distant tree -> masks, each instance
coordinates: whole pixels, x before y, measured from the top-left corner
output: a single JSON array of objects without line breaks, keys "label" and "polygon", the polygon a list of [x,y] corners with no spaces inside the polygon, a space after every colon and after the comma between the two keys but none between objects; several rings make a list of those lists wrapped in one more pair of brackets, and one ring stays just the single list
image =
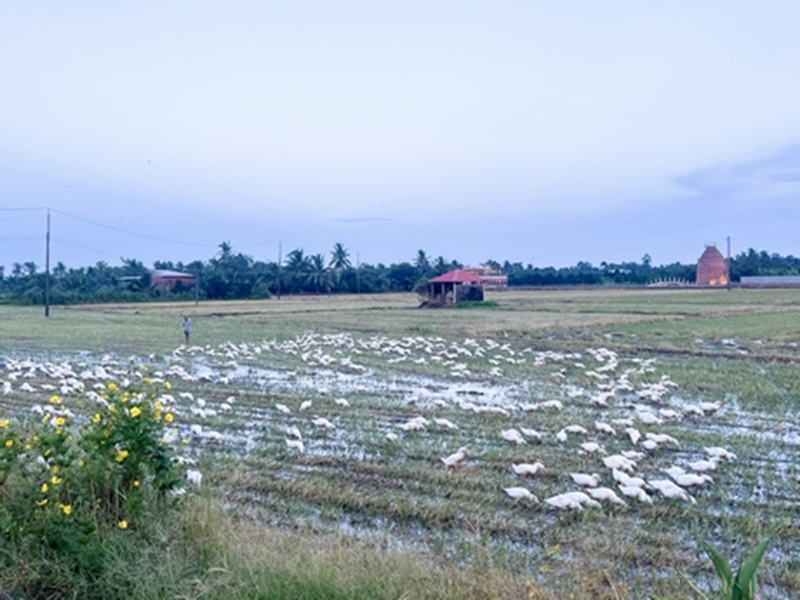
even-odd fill
[{"label": "distant tree", "polygon": [[418,266],[405,262],[404,263],[394,264],[389,267],[388,274],[389,286],[396,291],[411,291],[416,283],[420,278],[418,275]]},{"label": "distant tree", "polygon": [[431,269],[430,263],[427,255],[424,251],[420,249],[417,253],[415,260],[414,265],[421,276],[427,276]]},{"label": "distant tree", "polygon": [[331,281],[330,272],[325,264],[325,257],[321,254],[316,254],[308,257],[308,271],[306,277],[306,282],[314,291],[318,293],[323,290],[329,293],[331,286]]},{"label": "distant tree", "polygon": [[36,274],[37,266],[33,261],[28,261],[23,264],[24,267],[28,276],[32,276]]},{"label": "distant tree", "polygon": [[302,249],[298,248],[288,253],[286,259],[286,272],[293,292],[301,291],[304,284],[310,267],[309,262]]},{"label": "distant tree", "polygon": [[440,255],[434,262],[432,268],[432,275],[437,276],[442,274],[448,271],[449,267],[448,263],[444,257]]},{"label": "distant tree", "polygon": [[342,244],[337,242],[334,246],[331,252],[331,261],[329,266],[336,271],[340,271],[348,269],[352,267],[349,257],[350,256],[348,251]]},{"label": "distant tree", "polygon": [[225,258],[231,255],[232,249],[231,243],[228,241],[223,241],[218,245],[220,257]]},{"label": "distant tree", "polygon": [[63,262],[58,261],[56,265],[54,266],[53,271],[53,275],[58,278],[64,277],[67,273],[67,269]]}]

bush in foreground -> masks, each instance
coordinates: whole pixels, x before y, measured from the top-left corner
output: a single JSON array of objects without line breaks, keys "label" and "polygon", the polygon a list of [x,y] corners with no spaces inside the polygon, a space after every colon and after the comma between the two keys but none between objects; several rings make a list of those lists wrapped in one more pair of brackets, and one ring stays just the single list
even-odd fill
[{"label": "bush in foreground", "polygon": [[34,407],[35,422],[24,426],[4,418],[0,422],[0,588],[28,597],[105,596],[94,584],[101,581],[112,558],[111,553],[150,545],[178,509],[183,471],[173,460],[173,452],[167,440],[175,435],[166,430],[175,417],[161,388],[145,378],[138,385],[109,383],[100,392],[90,391],[80,406],[67,406],[59,396],[52,396],[48,405]]}]

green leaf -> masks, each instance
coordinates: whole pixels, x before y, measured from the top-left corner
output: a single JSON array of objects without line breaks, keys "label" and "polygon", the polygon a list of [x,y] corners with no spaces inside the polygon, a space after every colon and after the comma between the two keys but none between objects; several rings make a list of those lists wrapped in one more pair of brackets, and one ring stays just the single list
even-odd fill
[{"label": "green leaf", "polygon": [[769,542],[769,537],[761,542],[744,562],[737,573],[736,578],[734,582],[731,600],[752,600],[755,593],[755,575],[761,560],[765,552]]},{"label": "green leaf", "polygon": [[700,543],[709,556],[723,584],[723,591],[726,593],[731,590],[732,584],[732,572],[728,563],[721,553],[708,543],[704,541]]},{"label": "green leaf", "polygon": [[[684,580],[691,588],[693,592],[703,600],[710,600],[684,573],[679,573]],[[658,598],[654,598],[654,600],[658,600]]]}]

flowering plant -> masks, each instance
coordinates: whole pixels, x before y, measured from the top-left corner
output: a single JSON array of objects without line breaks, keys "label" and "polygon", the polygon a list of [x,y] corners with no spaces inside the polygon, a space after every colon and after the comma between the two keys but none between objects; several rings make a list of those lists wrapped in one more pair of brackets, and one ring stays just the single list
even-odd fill
[{"label": "flowering plant", "polygon": [[0,419],[0,545],[24,553],[27,560],[56,558],[72,563],[76,569],[95,568],[102,564],[102,538],[106,535],[129,535],[143,529],[151,515],[169,510],[178,502],[177,488],[184,475],[182,466],[173,460],[173,450],[167,440],[177,437],[175,431],[166,431],[174,419],[168,395],[162,396],[160,386],[145,378],[138,384],[109,382],[101,391],[88,391],[84,400],[68,402],[53,395],[45,405],[34,407],[35,422],[23,424],[8,418]]}]

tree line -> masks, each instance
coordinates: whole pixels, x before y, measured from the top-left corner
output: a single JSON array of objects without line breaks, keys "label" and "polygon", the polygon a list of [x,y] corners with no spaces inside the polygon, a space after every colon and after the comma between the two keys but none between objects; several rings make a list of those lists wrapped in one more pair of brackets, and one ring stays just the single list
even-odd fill
[{"label": "tree line", "polygon": [[[190,273],[199,279],[197,289],[177,283],[172,289],[158,291],[150,286],[151,269],[136,259],[122,258],[120,266],[112,266],[102,261],[88,267],[68,268],[59,261],[50,272],[50,297],[53,304],[95,302],[193,299],[234,299],[263,298],[283,294],[377,293],[395,291],[411,291],[420,283],[463,265],[458,261],[431,257],[423,250],[419,250],[413,260],[390,264],[354,264],[348,248],[337,242],[328,254],[306,254],[302,248],[293,249],[281,263],[259,261],[248,255],[234,251],[229,242],[222,242],[216,255],[206,261],[198,260],[190,262],[155,261],[152,267]],[[616,285],[644,285],[655,281],[676,280],[695,281],[696,265],[678,263],[655,266],[648,254],[638,262],[602,263],[596,266],[584,261],[568,267],[537,267],[519,262],[487,260],[484,264],[507,276],[509,286]],[[46,274],[33,262],[14,263],[8,274],[0,265],[0,302],[20,304],[43,304]],[[731,258],[731,278],[735,283],[744,275],[800,275],[800,258],[750,249]]]}]

